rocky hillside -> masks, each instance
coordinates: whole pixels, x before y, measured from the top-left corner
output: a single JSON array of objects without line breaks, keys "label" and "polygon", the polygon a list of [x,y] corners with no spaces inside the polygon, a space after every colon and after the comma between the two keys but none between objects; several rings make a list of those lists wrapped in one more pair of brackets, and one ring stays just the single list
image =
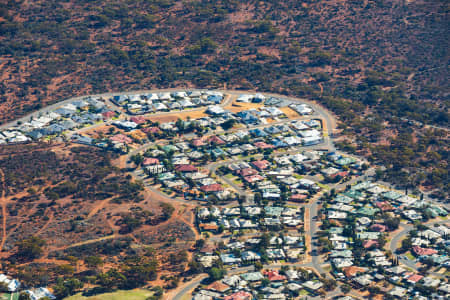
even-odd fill
[{"label": "rocky hillside", "polygon": [[[400,1],[396,0],[368,1],[249,1],[231,0],[209,1],[126,0],[104,1],[55,1],[4,1],[0,7],[1,72],[0,95],[0,121],[6,121],[35,108],[68,96],[125,89],[177,86],[220,87],[281,91],[318,97],[323,86],[325,94],[357,100],[372,104],[380,99],[366,95],[368,90],[375,86],[384,91],[395,88],[420,101],[433,100],[441,103],[448,90],[445,84],[448,77],[448,1]],[[433,121],[443,122],[444,116],[432,115]]]}]

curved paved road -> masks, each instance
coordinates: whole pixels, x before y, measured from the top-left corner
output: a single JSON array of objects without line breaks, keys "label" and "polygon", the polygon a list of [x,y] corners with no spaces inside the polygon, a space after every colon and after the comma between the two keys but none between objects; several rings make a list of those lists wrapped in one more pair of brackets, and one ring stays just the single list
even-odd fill
[{"label": "curved paved road", "polygon": [[[397,247],[403,239],[415,228],[412,224],[400,224],[400,227],[404,229],[403,230],[396,234],[391,240],[388,244],[387,247],[392,253],[394,256],[396,252],[396,250],[401,247]],[[409,259],[399,258],[399,262],[407,266],[408,267],[417,271],[418,269],[415,262]],[[436,224],[447,224],[450,222],[449,218],[445,220],[437,220],[426,223],[424,225],[430,226]],[[442,274],[433,273],[434,275],[442,277]]]}]

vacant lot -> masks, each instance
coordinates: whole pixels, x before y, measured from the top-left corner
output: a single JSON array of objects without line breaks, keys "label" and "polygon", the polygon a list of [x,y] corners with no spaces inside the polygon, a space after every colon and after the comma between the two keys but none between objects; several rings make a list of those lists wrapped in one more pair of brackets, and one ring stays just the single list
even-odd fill
[{"label": "vacant lot", "polygon": [[253,109],[257,109],[263,107],[264,105],[260,103],[246,103],[233,101],[232,105],[224,107],[224,109],[228,110],[234,113],[236,113],[244,110]]},{"label": "vacant lot", "polygon": [[283,107],[279,109],[290,119],[298,118],[299,116],[299,114],[295,111],[289,107]]},{"label": "vacant lot", "polygon": [[180,119],[185,120],[189,118],[194,119],[196,119],[208,116],[205,112],[206,109],[203,110],[195,111],[177,112],[169,114],[163,115],[154,115],[147,118],[153,122],[165,123],[178,121],[176,120]]}]

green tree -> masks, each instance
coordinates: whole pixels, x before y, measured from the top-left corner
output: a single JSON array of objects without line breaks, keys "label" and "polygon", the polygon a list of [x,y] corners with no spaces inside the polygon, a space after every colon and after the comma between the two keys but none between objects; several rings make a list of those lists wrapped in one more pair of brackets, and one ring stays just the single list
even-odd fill
[{"label": "green tree", "polygon": [[198,274],[202,272],[203,272],[203,266],[193,258],[188,264],[189,272],[193,274]]},{"label": "green tree", "polygon": [[100,257],[96,256],[89,256],[84,259],[84,260],[88,267],[92,268],[96,268],[101,266],[102,264],[103,266],[103,261]]},{"label": "green tree", "polygon": [[347,284],[345,284],[341,286],[341,289],[344,294],[345,294],[351,291],[351,287]]},{"label": "green tree", "polygon": [[47,243],[42,239],[34,236],[27,239],[17,242],[16,246],[18,247],[17,256],[20,260],[32,260],[41,256],[43,251],[42,247]]},{"label": "green tree", "polygon": [[75,278],[69,279],[64,281],[62,278],[59,278],[57,283],[54,287],[54,295],[58,298],[62,299],[63,298],[74,294],[80,289],[84,286],[83,285],[80,280],[79,280]]},{"label": "green tree", "polygon": [[172,215],[175,209],[171,204],[163,202],[160,202],[160,206],[162,210],[162,220],[164,221],[169,219]]},{"label": "green tree", "polygon": [[212,267],[208,272],[208,274],[210,278],[212,281],[216,281],[222,279],[226,274],[226,270],[222,268],[214,267]]},{"label": "green tree", "polygon": [[412,249],[412,242],[411,238],[407,237],[409,238],[403,239],[401,243],[401,247],[403,251],[407,251],[411,249]]},{"label": "green tree", "polygon": [[123,274],[116,269],[112,269],[108,271],[108,272],[97,275],[97,280],[96,280],[99,285],[107,289],[112,289],[115,287],[123,287],[127,279]]},{"label": "green tree", "polygon": [[142,154],[138,153],[139,154],[133,155],[130,157],[131,161],[133,161],[134,162],[136,166],[140,166],[144,160],[144,156]]}]

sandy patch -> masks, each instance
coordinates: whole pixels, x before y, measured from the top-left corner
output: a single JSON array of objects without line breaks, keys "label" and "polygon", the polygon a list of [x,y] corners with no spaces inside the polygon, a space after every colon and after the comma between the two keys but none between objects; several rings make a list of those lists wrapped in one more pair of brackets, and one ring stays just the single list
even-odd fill
[{"label": "sandy patch", "polygon": [[232,105],[224,107],[224,109],[231,111],[232,113],[236,113],[244,110],[253,109],[258,109],[265,106],[261,103],[249,103],[237,102],[233,101]]},{"label": "sandy patch", "polygon": [[299,117],[299,114],[295,111],[289,107],[285,106],[287,107],[283,107],[279,109],[290,119],[294,119]]},{"label": "sandy patch", "polygon": [[174,122],[178,120],[179,118],[183,120],[189,119],[188,118],[188,117],[192,119],[197,119],[209,116],[205,113],[206,108],[205,110],[196,111],[178,112],[172,114],[162,115],[157,115],[148,117],[148,119],[152,121],[153,122],[165,123],[170,122]]}]

